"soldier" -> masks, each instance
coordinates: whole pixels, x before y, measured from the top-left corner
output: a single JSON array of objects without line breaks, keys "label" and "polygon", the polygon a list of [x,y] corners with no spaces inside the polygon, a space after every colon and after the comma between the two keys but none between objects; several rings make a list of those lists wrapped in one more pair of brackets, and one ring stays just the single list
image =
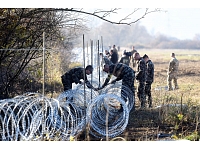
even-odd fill
[{"label": "soldier", "polygon": [[[102,87],[99,87],[98,90],[102,89],[107,85],[110,80],[112,76],[113,75],[117,78],[113,80],[109,83],[113,84],[117,81],[122,80],[122,84],[121,95],[125,102],[127,101],[127,96],[128,96],[125,91],[126,90],[125,87],[129,88],[132,94],[130,97],[134,104],[135,102],[135,91],[134,87],[135,71],[131,68],[128,66],[121,63],[117,63],[119,64],[115,64],[107,65],[109,64],[104,65],[104,67],[103,71],[104,71],[109,74],[108,75]],[[133,110],[135,109],[133,105]]]},{"label": "soldier", "polygon": [[146,70],[146,64],[143,58],[139,56],[141,55],[137,52],[136,51],[133,55],[133,57],[136,61],[137,59],[137,68],[135,77],[137,82],[138,82],[137,93],[137,95],[141,104],[140,108],[142,109],[145,108],[146,97],[145,94],[145,90],[146,72],[145,74]]},{"label": "soldier", "polygon": [[138,51],[134,49],[134,46],[133,46],[131,51],[125,53],[129,56],[129,57],[132,63],[132,65],[133,69],[136,65],[137,64],[135,59],[133,58],[133,54]]},{"label": "soldier", "polygon": [[110,50],[110,52],[111,56],[110,61],[114,64],[118,63],[118,56],[117,52],[113,51],[115,50]]},{"label": "soldier", "polygon": [[105,50],[105,57],[106,55],[109,59],[110,58],[110,54],[108,50]]},{"label": "soldier", "polygon": [[122,63],[127,65],[128,67],[130,63],[130,58],[127,54],[126,49],[123,54],[124,56],[120,59],[119,63]]},{"label": "soldier", "polygon": [[172,53],[171,56],[172,57],[169,63],[168,71],[167,73],[168,77],[167,78],[168,90],[171,91],[172,89],[172,79],[174,82],[174,89],[178,89],[179,88],[177,82],[177,76],[178,72],[179,62],[176,58],[175,55],[175,53]]},{"label": "soldier", "polygon": [[112,49],[110,51],[111,56],[111,60],[115,65],[118,61],[119,57],[118,50],[117,50],[115,45],[113,45]]},{"label": "soldier", "polygon": [[79,80],[81,79],[85,80],[86,86],[89,88],[96,90],[90,83],[88,80],[86,75],[88,75],[92,74],[93,70],[93,67],[90,65],[88,65],[85,69],[81,67],[76,67],[67,72],[63,75],[61,77],[62,82],[64,89],[64,91],[72,89],[72,83],[80,84],[84,84]]},{"label": "soldier", "polygon": [[136,51],[137,53],[137,51],[133,45],[132,48],[131,52],[132,60],[132,64],[133,68],[136,67],[136,63],[137,64],[134,58],[133,59],[133,55]]},{"label": "soldier", "polygon": [[101,52],[100,54],[101,59],[102,57],[102,61],[101,65],[106,64],[111,65],[109,64],[113,64],[107,55],[104,56]]},{"label": "soldier", "polygon": [[146,77],[145,88],[145,92],[149,106],[150,109],[152,107],[152,103],[151,88],[151,84],[153,83],[154,79],[154,65],[153,63],[146,54],[143,56],[144,61],[145,59],[146,65]]},{"label": "soldier", "polygon": [[114,53],[115,52],[118,53],[117,48],[116,50],[116,45],[113,45],[112,49]]}]

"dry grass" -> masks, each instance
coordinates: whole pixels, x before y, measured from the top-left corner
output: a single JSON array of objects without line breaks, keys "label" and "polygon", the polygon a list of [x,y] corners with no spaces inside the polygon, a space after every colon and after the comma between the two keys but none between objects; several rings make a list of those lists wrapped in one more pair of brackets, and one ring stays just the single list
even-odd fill
[{"label": "dry grass", "polygon": [[[139,110],[139,102],[136,96],[136,111],[130,113],[129,123],[125,131],[120,137],[128,141],[152,141],[159,140],[157,135],[160,133],[172,134],[174,139],[178,139],[199,140],[200,131],[199,130],[200,109],[199,104],[200,92],[200,77],[199,79],[200,71],[200,51],[194,50],[140,50],[141,57],[146,53],[154,63],[155,67],[155,79],[152,85],[153,109]],[[178,84],[180,89],[174,91],[158,90],[153,90],[158,86],[167,86],[167,70],[171,52],[175,53],[180,63],[179,72]],[[157,106],[162,106],[158,108]]]}]

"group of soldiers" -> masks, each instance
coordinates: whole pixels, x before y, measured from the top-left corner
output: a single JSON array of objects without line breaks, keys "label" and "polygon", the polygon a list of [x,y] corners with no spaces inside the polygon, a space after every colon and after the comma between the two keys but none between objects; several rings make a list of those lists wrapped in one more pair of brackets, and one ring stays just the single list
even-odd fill
[{"label": "group of soldiers", "polygon": [[[63,85],[64,87],[64,91],[71,89],[72,89],[72,83],[80,84],[84,84],[79,80],[83,79],[87,87],[97,91],[102,89],[108,85],[108,83],[113,84],[121,80],[122,82],[121,95],[125,102],[127,101],[126,87],[127,88],[131,91],[131,99],[134,100],[134,105],[132,109],[134,110],[135,108],[135,88],[137,91],[137,96],[139,100],[140,104],[140,108],[143,109],[146,107],[146,102],[148,102],[148,107],[150,108],[152,107],[152,103],[151,86],[154,80],[154,65],[153,63],[146,54],[142,57],[140,55],[138,51],[133,48],[130,52],[123,53],[127,55],[129,59],[129,64],[126,64],[122,57],[120,61],[118,61],[119,56],[115,47],[115,45],[113,45],[113,53],[116,53],[117,60],[116,62],[112,62],[110,57],[106,55],[100,54],[104,60],[103,71],[107,73],[107,77],[101,87],[96,87],[98,88],[93,87],[89,81],[88,82],[87,75],[91,75],[93,71],[93,67],[89,64],[86,68],[78,67],[72,69],[61,76]],[[178,88],[176,75],[176,71],[178,68],[178,61],[175,57],[175,53],[172,53],[172,59],[169,64],[168,78],[168,82],[169,90],[171,90],[172,89],[171,84],[172,79],[174,79],[176,89]],[[131,58],[133,67],[129,66]],[[135,80],[137,84],[137,90],[134,85]],[[114,76],[116,78],[111,81],[110,80],[110,79]],[[135,70],[132,68],[136,67],[136,69]]]}]

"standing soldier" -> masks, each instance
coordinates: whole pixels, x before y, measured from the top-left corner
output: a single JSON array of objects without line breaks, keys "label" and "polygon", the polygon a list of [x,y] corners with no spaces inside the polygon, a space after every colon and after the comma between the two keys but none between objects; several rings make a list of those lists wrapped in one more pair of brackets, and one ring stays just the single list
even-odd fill
[{"label": "standing soldier", "polygon": [[137,64],[136,73],[135,77],[137,82],[138,82],[137,93],[137,95],[141,104],[140,108],[143,109],[145,108],[146,97],[145,94],[145,84],[146,78],[145,80],[146,76],[146,64],[143,58],[139,56],[141,55],[137,52],[135,52],[133,56],[134,59],[137,60]]},{"label": "standing soldier", "polygon": [[119,57],[118,50],[117,50],[115,45],[114,44],[111,50],[112,54],[111,55],[111,60],[113,56],[114,58],[115,59],[113,63],[114,63],[114,64],[118,62]]},{"label": "standing soldier", "polygon": [[127,65],[128,67],[130,63],[130,58],[127,54],[126,49],[123,54],[124,56],[120,59],[119,63],[122,63]]},{"label": "standing soldier", "polygon": [[117,52],[114,52],[114,50],[110,50],[111,58],[110,56],[110,61],[114,64],[118,63],[118,56]]},{"label": "standing soldier", "polygon": [[113,84],[117,81],[122,80],[122,83],[121,96],[125,101],[126,103],[127,99],[128,95],[127,96],[127,89],[125,89],[125,87],[129,88],[131,92],[132,95],[129,95],[130,97],[130,99],[133,103],[134,104],[132,110],[136,109],[135,108],[135,91],[134,87],[135,71],[131,68],[128,66],[121,63],[117,63],[119,64],[115,64],[107,65],[109,64],[104,65],[104,67],[103,71],[104,71],[109,74],[108,75],[104,83],[101,87],[98,88],[99,90],[104,88],[108,83],[113,75],[118,78],[116,78],[109,83]]},{"label": "standing soldier", "polygon": [[174,89],[178,89],[179,88],[177,82],[177,76],[178,72],[179,62],[176,58],[175,55],[175,53],[172,53],[171,56],[172,57],[169,63],[168,72],[167,71],[168,79],[167,77],[168,86],[168,90],[171,91],[172,89],[172,79],[174,82]]},{"label": "standing soldier", "polygon": [[137,63],[136,64],[136,60],[133,58],[134,53],[137,52],[137,51],[134,46],[132,46],[131,55],[132,59],[132,63],[133,69],[135,67]]},{"label": "standing soldier", "polygon": [[154,65],[153,63],[146,54],[143,56],[144,61],[145,59],[146,65],[146,75],[145,90],[145,94],[148,98],[147,99],[149,106],[150,109],[152,107],[152,103],[151,88],[151,84],[153,83],[154,79]]},{"label": "standing soldier", "polygon": [[129,56],[129,57],[132,62],[132,67],[134,68],[136,65],[137,64],[135,59],[133,57],[134,53],[138,51],[136,50],[135,50],[134,46],[133,46],[131,51],[125,53]]},{"label": "standing soldier", "polygon": [[88,80],[86,75],[88,75],[92,74],[93,70],[93,67],[90,65],[88,65],[85,69],[81,67],[76,67],[67,72],[63,75],[61,77],[62,82],[64,89],[64,91],[72,89],[72,83],[80,84],[84,84],[79,80],[81,79],[85,80],[86,86],[89,88],[96,90],[90,83]]}]

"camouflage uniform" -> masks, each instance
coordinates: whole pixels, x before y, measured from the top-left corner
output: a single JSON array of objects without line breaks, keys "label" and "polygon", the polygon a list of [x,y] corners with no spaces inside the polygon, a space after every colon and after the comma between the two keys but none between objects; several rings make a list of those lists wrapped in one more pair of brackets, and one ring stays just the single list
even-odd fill
[{"label": "camouflage uniform", "polygon": [[84,79],[85,77],[85,82],[87,87],[90,88],[94,89],[94,88],[90,83],[87,78],[86,72],[84,75],[84,68],[80,67],[77,67],[70,70],[70,71],[65,73],[65,74],[61,76],[62,83],[64,88],[64,91],[71,89],[72,89],[72,83],[81,84],[81,83],[80,79]]},{"label": "camouflage uniform", "polygon": [[125,55],[127,56],[122,57],[119,62],[120,63],[126,64],[128,67],[130,63],[130,59],[129,56]]},{"label": "camouflage uniform", "polygon": [[107,56],[103,56],[103,61],[104,63],[109,65],[113,64]]},{"label": "camouflage uniform", "polygon": [[143,58],[142,57],[137,61],[137,65],[136,76],[135,75],[137,82],[138,80],[137,95],[138,96],[140,103],[141,101],[141,108],[144,107],[145,107],[146,96],[145,95],[145,87],[146,75],[145,71],[146,73],[146,64]]},{"label": "camouflage uniform", "polygon": [[152,107],[152,103],[151,88],[151,84],[153,83],[154,79],[154,66],[153,62],[149,59],[146,63],[146,78],[145,89],[145,93],[148,98],[147,101],[148,99],[149,107]]},{"label": "camouflage uniform", "polygon": [[175,87],[173,88],[178,89],[179,88],[177,82],[177,76],[178,72],[179,62],[176,58],[172,58],[169,63],[168,74],[167,83],[168,81],[168,89],[171,90],[172,90],[172,82],[171,84],[172,80],[174,81],[174,85]]},{"label": "camouflage uniform", "polygon": [[135,100],[135,90],[134,86],[135,72],[133,69],[128,66],[121,63],[117,63],[119,64],[113,64],[109,65],[109,72],[107,77],[103,85],[102,84],[102,88],[103,88],[107,85],[110,80],[113,74],[116,77],[118,77],[114,80],[117,81],[122,80],[122,87],[121,94],[122,98],[126,101],[125,102],[127,101],[127,97],[126,92],[123,91],[127,90],[123,87],[128,87],[131,91],[133,95],[131,98],[132,101],[132,97],[134,102]]}]

